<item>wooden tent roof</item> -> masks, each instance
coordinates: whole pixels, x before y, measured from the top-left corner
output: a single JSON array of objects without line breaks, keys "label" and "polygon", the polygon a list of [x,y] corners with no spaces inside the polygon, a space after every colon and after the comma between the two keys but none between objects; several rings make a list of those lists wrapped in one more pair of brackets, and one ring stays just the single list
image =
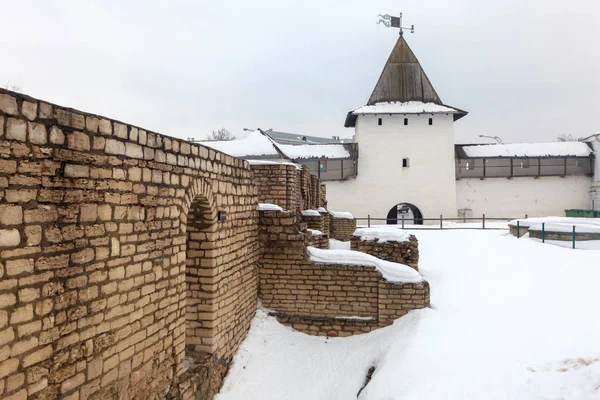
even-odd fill
[{"label": "wooden tent roof", "polygon": [[420,101],[425,103],[432,102],[438,104],[443,104],[417,59],[405,40],[403,36],[400,36],[393,49],[387,61],[376,85],[366,105],[373,105],[379,102],[397,102]]},{"label": "wooden tent roof", "polygon": [[[403,103],[413,101],[428,103],[434,103],[440,105],[444,105],[421,66],[418,60],[408,45],[403,36],[400,36],[393,49],[387,61],[376,85],[366,105],[372,105],[383,102],[399,102]],[[347,117],[345,127],[351,127],[355,126],[356,116],[350,112]],[[454,115],[454,121],[466,115],[468,113],[451,106],[459,112]]]}]

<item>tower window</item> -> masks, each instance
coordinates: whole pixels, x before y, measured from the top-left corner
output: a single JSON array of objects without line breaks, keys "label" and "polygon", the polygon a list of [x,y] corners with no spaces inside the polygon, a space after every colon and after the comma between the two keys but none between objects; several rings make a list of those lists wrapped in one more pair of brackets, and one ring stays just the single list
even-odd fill
[{"label": "tower window", "polygon": [[406,168],[409,167],[410,167],[410,162],[409,158],[403,158],[402,161],[402,167]]},{"label": "tower window", "polygon": [[381,126],[382,124],[382,118],[378,118],[378,125]]},{"label": "tower window", "polygon": [[408,118],[404,118],[404,125],[408,125]]},{"label": "tower window", "polygon": [[433,118],[429,118],[429,125],[433,125]]}]

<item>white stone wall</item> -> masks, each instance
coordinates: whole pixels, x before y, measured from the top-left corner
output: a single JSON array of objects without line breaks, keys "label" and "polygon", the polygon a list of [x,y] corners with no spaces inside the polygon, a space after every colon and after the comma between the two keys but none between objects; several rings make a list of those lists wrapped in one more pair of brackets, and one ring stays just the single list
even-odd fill
[{"label": "white stone wall", "polygon": [[526,177],[509,179],[503,178],[488,178],[484,180],[477,178],[464,178],[456,181],[457,205],[459,209],[467,208],[472,210],[473,217],[481,217],[483,213],[488,217],[522,217],[526,214],[531,217],[544,216],[565,216],[565,209],[591,209],[591,201],[589,192],[592,179],[586,176],[568,176],[564,178],[558,177],[544,177],[536,179],[531,177]]},{"label": "white stone wall", "polygon": [[[344,182],[326,182],[329,209],[351,211],[355,217],[365,217],[369,214],[373,217],[385,218],[392,207],[399,203],[410,203],[419,208],[424,218],[437,218],[441,215],[452,217],[457,216],[454,156],[453,116],[444,114],[392,115],[360,115],[357,120],[355,138],[359,145],[358,177]],[[402,167],[402,158],[410,158],[410,166],[406,168]],[[409,120],[407,126],[403,125],[405,116]],[[383,125],[378,126],[378,118],[382,118]],[[428,125],[429,118],[433,118],[433,125]]]},{"label": "white stone wall", "polygon": [[595,154],[594,175],[593,183],[590,189],[590,194],[592,205],[593,210],[600,210],[600,134],[596,134],[587,140],[591,145],[593,149]]}]

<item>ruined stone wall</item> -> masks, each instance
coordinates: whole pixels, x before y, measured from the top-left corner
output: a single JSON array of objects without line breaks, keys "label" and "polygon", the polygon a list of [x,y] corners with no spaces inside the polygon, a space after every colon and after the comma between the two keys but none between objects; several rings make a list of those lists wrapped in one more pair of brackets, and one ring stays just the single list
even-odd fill
[{"label": "ruined stone wall", "polygon": [[327,208],[327,198],[326,185],[324,184],[320,184],[319,187],[319,207]]},{"label": "ruined stone wall", "polygon": [[323,218],[323,230],[322,230],[326,235],[330,236],[330,215],[328,211],[324,208],[320,206],[319,212],[320,214]]},{"label": "ruined stone wall", "polygon": [[367,267],[332,264],[314,264],[307,259],[305,230],[306,224],[300,222],[300,216],[291,212],[261,211],[259,219],[259,237],[261,247],[259,295],[264,306],[274,311],[281,321],[309,334],[328,335],[347,335],[369,331],[378,327],[389,325],[393,319],[401,316],[413,309],[423,308],[429,305],[429,285],[425,282],[417,284],[396,284],[387,282],[374,267]]},{"label": "ruined stone wall", "polygon": [[[190,398],[201,385],[209,396],[217,390],[228,363],[245,334],[255,311],[258,286],[257,195],[248,163],[203,147],[102,117],[68,109],[0,89],[0,397],[4,399],[135,399]],[[184,357],[192,357],[192,367],[184,375]],[[226,221],[217,221],[218,211],[227,211]],[[208,376],[201,378],[191,373],[201,368]],[[205,354],[203,367],[197,364],[197,354]]]},{"label": "ruined stone wall", "polygon": [[327,236],[328,235],[323,234],[319,235],[320,234],[311,234],[307,239],[305,242],[307,246],[311,246],[314,247],[321,249],[329,249],[329,240]]},{"label": "ruined stone wall", "polygon": [[321,214],[315,216],[302,214],[301,217],[302,222],[306,224],[308,229],[318,230],[322,232],[324,231],[324,227],[325,219]]},{"label": "ruined stone wall", "polygon": [[356,228],[356,220],[347,218],[337,218],[330,214],[330,230],[329,234],[330,238],[342,241],[350,241]]},{"label": "ruined stone wall", "polygon": [[360,237],[352,236],[351,241],[351,249],[369,254],[386,261],[404,264],[410,266],[416,270],[418,270],[419,253],[418,246],[418,241],[414,235],[410,235],[408,241],[400,242],[388,241],[380,243],[378,240],[361,240]]},{"label": "ruined stone wall", "polygon": [[257,188],[258,201],[262,203],[268,203],[275,204],[287,210],[298,211],[302,209],[301,184],[301,171],[296,166],[288,164],[260,164],[251,166],[254,173],[254,182]]},{"label": "ruined stone wall", "polygon": [[313,194],[311,188],[311,176],[309,171],[307,167],[303,166],[302,170],[300,171],[301,201],[302,206],[302,210],[306,210],[311,209],[311,204],[314,202],[312,198]]},{"label": "ruined stone wall", "polygon": [[315,176],[309,174],[310,178],[310,191],[311,195],[310,196],[309,209],[318,209],[321,205],[320,198],[321,200],[320,193],[320,180]]}]

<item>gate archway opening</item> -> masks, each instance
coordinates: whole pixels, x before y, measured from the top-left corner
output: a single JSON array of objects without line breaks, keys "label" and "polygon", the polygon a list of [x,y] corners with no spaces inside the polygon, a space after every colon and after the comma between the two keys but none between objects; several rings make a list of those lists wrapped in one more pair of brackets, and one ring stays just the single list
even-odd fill
[{"label": "gate archway opening", "polygon": [[423,225],[423,217],[421,212],[415,205],[408,203],[398,203],[390,209],[386,218],[386,224],[400,224],[403,218],[405,224]]}]

